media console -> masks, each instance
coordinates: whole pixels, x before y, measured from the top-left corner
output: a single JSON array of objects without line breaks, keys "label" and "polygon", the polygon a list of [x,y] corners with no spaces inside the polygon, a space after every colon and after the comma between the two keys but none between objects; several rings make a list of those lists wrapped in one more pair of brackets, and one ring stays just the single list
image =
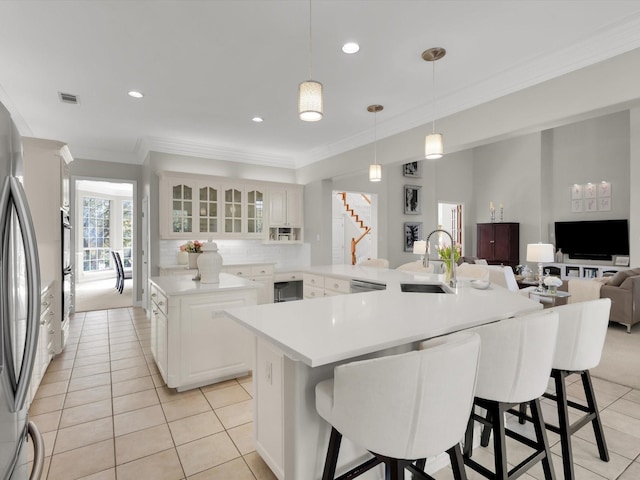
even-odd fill
[{"label": "media console", "polygon": [[575,278],[585,279],[605,277],[608,274],[614,274],[618,271],[627,269],[630,267],[624,267],[609,265],[586,264],[568,263],[550,263],[543,265],[543,271],[550,266],[555,267],[560,269],[560,278],[563,280],[569,280]]}]

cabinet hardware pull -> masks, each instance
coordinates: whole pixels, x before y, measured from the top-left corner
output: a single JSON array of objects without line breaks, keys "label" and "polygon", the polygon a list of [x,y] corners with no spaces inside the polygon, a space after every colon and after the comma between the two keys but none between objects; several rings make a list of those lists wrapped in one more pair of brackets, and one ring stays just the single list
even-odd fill
[{"label": "cabinet hardware pull", "polygon": [[44,326],[46,322],[44,319],[40,321],[40,325]]}]

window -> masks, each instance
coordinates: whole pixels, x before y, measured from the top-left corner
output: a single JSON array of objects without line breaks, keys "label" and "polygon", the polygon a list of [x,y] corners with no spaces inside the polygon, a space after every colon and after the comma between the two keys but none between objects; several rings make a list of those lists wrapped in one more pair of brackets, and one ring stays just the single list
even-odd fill
[{"label": "window", "polygon": [[122,258],[124,267],[132,267],[132,244],[133,222],[133,201],[122,201]]},{"label": "window", "polygon": [[97,271],[106,270],[112,268],[110,254],[110,231],[111,201],[106,199],[94,197],[84,197],[83,202],[83,271]]}]

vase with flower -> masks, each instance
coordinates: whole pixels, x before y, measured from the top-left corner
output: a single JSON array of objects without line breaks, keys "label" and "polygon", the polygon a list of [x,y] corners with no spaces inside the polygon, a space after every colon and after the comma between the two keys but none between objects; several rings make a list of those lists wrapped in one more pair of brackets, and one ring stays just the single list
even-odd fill
[{"label": "vase with flower", "polygon": [[[446,274],[445,278],[446,282],[449,282],[451,278],[451,246],[438,246],[437,251],[439,257],[443,262],[445,266],[446,270]],[[461,244],[455,244],[454,249],[454,261],[457,262],[461,255]]]},{"label": "vase with flower", "polygon": [[557,293],[557,288],[562,285],[562,281],[560,278],[553,276],[547,276],[544,280],[543,282],[547,288],[548,289],[548,293],[554,295]]},{"label": "vase with flower", "polygon": [[197,269],[197,259],[202,252],[202,242],[196,240],[194,241],[190,241],[180,246],[180,251],[188,253],[188,265],[189,269]]}]

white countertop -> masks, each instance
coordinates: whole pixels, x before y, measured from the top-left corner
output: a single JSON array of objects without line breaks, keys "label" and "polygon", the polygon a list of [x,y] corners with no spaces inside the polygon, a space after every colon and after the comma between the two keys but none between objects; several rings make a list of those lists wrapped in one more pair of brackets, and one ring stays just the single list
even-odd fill
[{"label": "white countertop", "polygon": [[256,282],[230,274],[220,273],[220,283],[217,284],[203,283],[193,280],[193,274],[151,277],[150,281],[156,285],[161,291],[168,295],[201,294],[201,293],[226,291],[250,288],[260,288],[263,286]]},{"label": "white countertop", "polygon": [[403,293],[400,289],[401,281],[411,282],[442,283],[443,275],[424,274],[366,267],[337,265],[303,268],[304,272],[361,279],[386,284],[388,290],[326,297],[316,299],[229,309],[228,314],[257,335],[271,342],[293,359],[314,367],[348,359],[388,348],[410,343],[541,309],[541,304],[494,284],[485,290],[474,289],[467,281],[460,281],[455,294]]},{"label": "white countertop", "polygon": [[[275,262],[249,262],[247,263],[235,263],[229,264],[223,263],[222,268],[232,267],[245,266],[268,265],[275,265]],[[159,264],[157,268],[164,269],[182,269],[189,270],[188,264]]]}]

